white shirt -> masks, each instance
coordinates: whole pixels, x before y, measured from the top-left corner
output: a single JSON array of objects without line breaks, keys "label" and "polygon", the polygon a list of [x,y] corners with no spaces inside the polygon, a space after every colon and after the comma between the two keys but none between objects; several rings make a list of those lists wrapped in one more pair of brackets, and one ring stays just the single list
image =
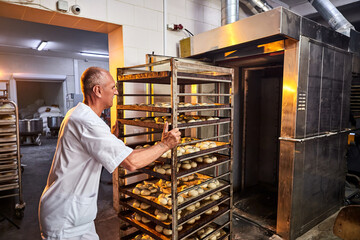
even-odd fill
[{"label": "white shirt", "polygon": [[97,201],[101,170],[103,165],[111,174],[118,165],[133,151],[111,133],[110,129],[98,115],[88,106],[81,102],[77,106],[68,111],[62,123],[59,133],[58,143],[49,174],[47,184],[41,197],[39,208],[39,215],[40,227],[43,237],[56,239],[67,238],[82,235],[91,229],[97,213]]}]

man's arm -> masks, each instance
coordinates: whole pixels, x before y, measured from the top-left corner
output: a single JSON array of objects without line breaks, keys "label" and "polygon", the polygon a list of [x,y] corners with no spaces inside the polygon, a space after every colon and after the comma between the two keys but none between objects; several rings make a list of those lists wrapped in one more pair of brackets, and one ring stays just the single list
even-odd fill
[{"label": "man's arm", "polygon": [[144,149],[136,149],[125,159],[123,161],[120,165],[125,168],[131,171],[147,166],[158,158],[165,152],[175,147],[179,142],[181,134],[177,128],[172,130],[168,132],[168,125],[167,121],[164,125],[164,128],[161,142],[151,147]]}]

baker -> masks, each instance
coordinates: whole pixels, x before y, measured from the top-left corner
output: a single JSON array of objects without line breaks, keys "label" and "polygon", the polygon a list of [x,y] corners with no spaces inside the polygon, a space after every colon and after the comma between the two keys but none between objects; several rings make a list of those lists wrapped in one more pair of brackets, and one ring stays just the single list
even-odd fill
[{"label": "baker", "polygon": [[112,106],[114,95],[118,94],[114,81],[109,72],[101,68],[90,67],[81,75],[81,86],[84,97],[84,101],[68,111],[61,125],[56,149],[46,186],[40,199],[39,208],[39,218],[41,235],[42,239],[95,240],[99,238],[95,230],[94,220],[97,213],[97,199],[102,166],[112,173],[119,165],[131,171],[141,168],[151,163],[164,153],[178,144],[181,135],[178,129],[168,130],[168,123],[164,125],[161,142],[149,148],[132,150],[111,133],[110,129],[99,116],[103,110]]}]

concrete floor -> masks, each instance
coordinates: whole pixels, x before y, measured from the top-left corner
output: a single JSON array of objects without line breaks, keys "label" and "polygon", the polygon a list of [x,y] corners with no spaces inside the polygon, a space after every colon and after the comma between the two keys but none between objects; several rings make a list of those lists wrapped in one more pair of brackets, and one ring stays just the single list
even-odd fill
[{"label": "concrete floor", "polygon": [[[22,164],[26,165],[23,174],[23,193],[26,206],[23,219],[19,220],[14,217],[15,212],[14,207],[17,202],[14,198],[0,199],[0,212],[11,219],[21,227],[18,229],[5,220],[0,221],[0,239],[23,240],[36,240],[40,239],[39,227],[37,217],[38,203],[47,179],[48,172],[51,166],[52,158],[54,154],[56,146],[56,139],[43,137],[41,146],[21,146]],[[119,220],[116,213],[112,207],[112,185],[108,184],[111,180],[111,175],[104,169],[101,178],[101,182],[99,191],[98,210],[98,215],[95,222],[97,231],[101,240],[119,240]],[[276,236],[272,236],[271,232],[244,220],[234,214],[234,224],[235,234],[234,239],[255,240],[282,239]],[[336,215],[335,214],[296,240],[331,240],[340,239],[332,234],[332,227]]]}]

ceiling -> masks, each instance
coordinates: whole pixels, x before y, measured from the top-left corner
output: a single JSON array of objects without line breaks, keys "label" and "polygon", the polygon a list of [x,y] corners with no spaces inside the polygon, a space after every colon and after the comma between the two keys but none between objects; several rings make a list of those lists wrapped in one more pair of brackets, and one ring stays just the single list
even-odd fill
[{"label": "ceiling", "polygon": [[[108,35],[104,33],[93,32],[43,24],[30,22],[14,19],[0,17],[0,52],[6,52],[32,54],[48,56],[66,57],[80,59],[88,59],[89,57],[82,56],[79,52],[92,52],[102,54],[108,54]],[[36,48],[41,41],[48,41],[47,45],[43,51],[37,51]],[[107,61],[107,59],[102,59],[103,61]]]},{"label": "ceiling", "polygon": [[[108,41],[106,32],[119,26],[112,24],[105,26],[102,22],[94,21],[93,26],[97,26],[99,32],[94,32],[39,23],[24,21],[28,11],[34,11],[30,8],[24,12],[18,13],[24,17],[20,17],[22,20],[0,17],[0,52],[7,52],[23,54],[29,54],[45,56],[50,56],[65,57],[79,59],[96,59],[102,61],[108,61],[107,59],[87,57],[78,54],[81,52],[92,52],[104,54],[108,54]],[[282,6],[289,8],[300,15],[304,15],[323,24],[326,24],[307,0],[267,0],[273,7]],[[360,30],[360,1],[348,0],[331,0],[345,16],[348,20],[352,22],[357,29]],[[48,41],[48,44],[44,50],[40,52],[35,49],[41,40]],[[52,18],[33,20],[40,22],[52,24],[48,19],[57,19],[53,16]],[[82,19],[78,18],[71,20],[80,27]],[[0,9],[0,16],[12,15],[9,11],[5,12]],[[61,21],[55,25],[61,25]],[[17,8],[17,12],[21,11]],[[51,14],[57,14],[56,12]]]}]

